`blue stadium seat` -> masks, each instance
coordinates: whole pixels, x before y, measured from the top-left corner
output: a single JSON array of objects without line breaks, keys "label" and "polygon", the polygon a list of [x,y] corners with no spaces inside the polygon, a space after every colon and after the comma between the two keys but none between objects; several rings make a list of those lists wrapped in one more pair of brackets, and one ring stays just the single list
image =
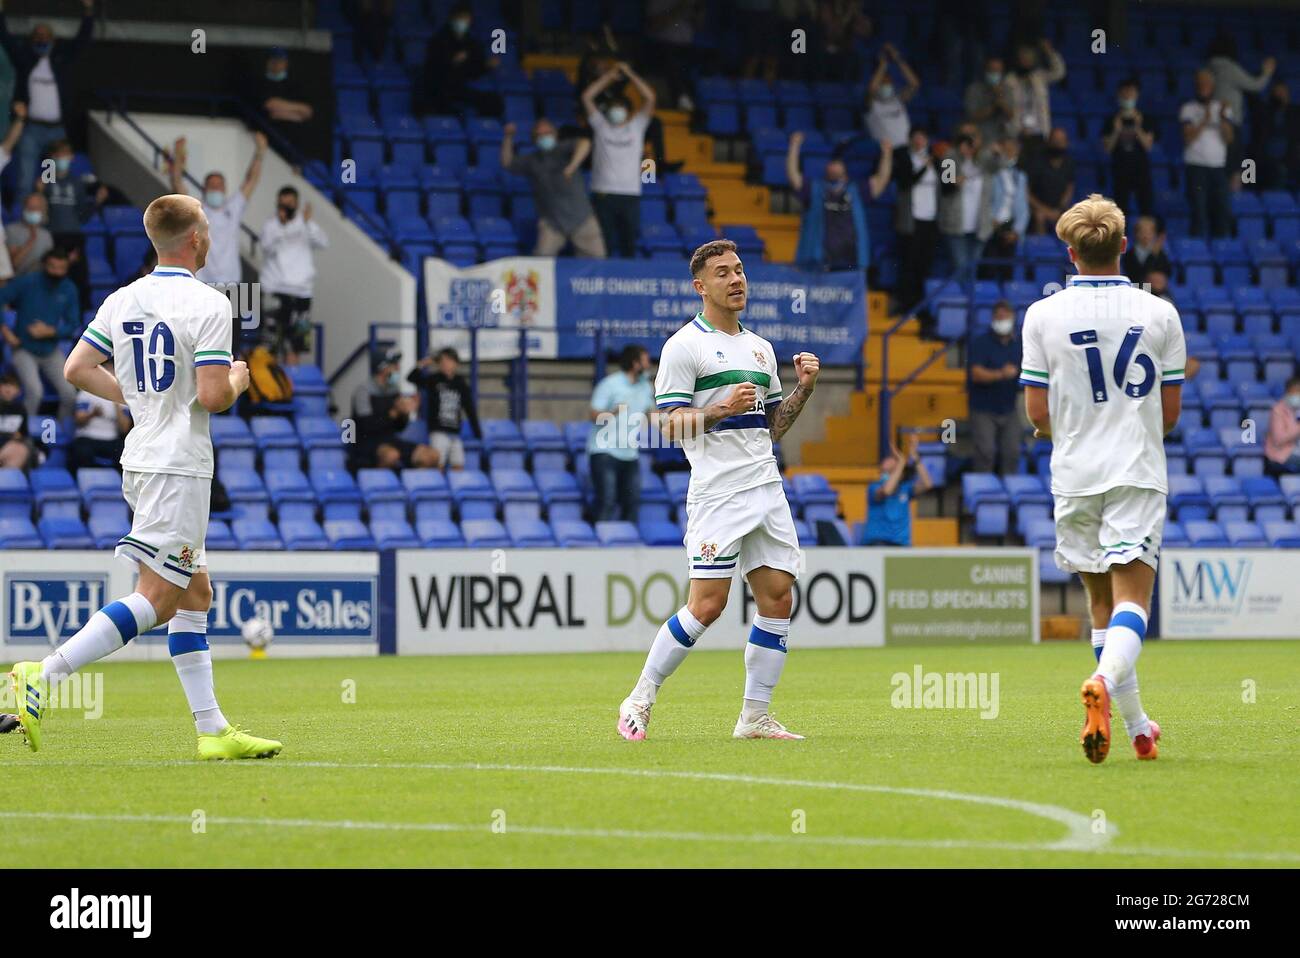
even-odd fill
[{"label": "blue stadium seat", "polygon": [[600,543],[590,525],[579,519],[556,520],[551,523],[554,535],[559,545],[566,548],[575,547],[595,547]]},{"label": "blue stadium seat", "polygon": [[671,501],[678,504],[685,503],[687,495],[690,477],[690,472],[676,471],[665,473],[664,477],[665,487]]},{"label": "blue stadium seat", "polygon": [[525,451],[527,447],[524,437],[517,424],[511,420],[501,419],[486,419],[481,422],[483,433],[483,441],[484,449],[489,452],[503,450]]},{"label": "blue stadium seat", "polygon": [[297,467],[290,469],[266,469],[265,474],[265,487],[271,503],[278,508],[284,504],[294,502],[316,504],[316,495],[307,478]]},{"label": "blue stadium seat", "polygon": [[285,418],[277,416],[256,416],[251,419],[250,429],[259,449],[298,449],[300,445],[299,439],[292,422]]},{"label": "blue stadium seat", "polygon": [[[60,467],[50,467],[49,465],[32,470],[30,480],[34,502],[39,505],[46,502],[57,501],[81,502],[81,497],[78,490],[78,486],[71,473]],[[116,483],[120,494],[120,478]]]},{"label": "blue stadium seat", "polygon": [[353,477],[346,470],[336,469],[322,469],[318,470],[313,468],[310,473],[310,480],[320,502],[324,504],[335,503],[361,503],[361,494]]},{"label": "blue stadium seat", "polygon": [[43,549],[47,545],[29,518],[0,516],[0,547],[7,549]]},{"label": "blue stadium seat", "polygon": [[1231,546],[1235,548],[1250,548],[1263,549],[1268,547],[1268,540],[1258,524],[1248,521],[1230,521],[1223,525],[1226,536]]},{"label": "blue stadium seat", "polygon": [[292,382],[295,396],[299,395],[316,396],[327,396],[329,388],[321,370],[313,364],[298,364],[284,367],[286,373]]},{"label": "blue stadium seat", "polygon": [[218,476],[232,503],[251,502],[270,502],[270,497],[259,473],[223,468],[218,471]]},{"label": "blue stadium seat", "polygon": [[1198,548],[1228,548],[1230,543],[1223,531],[1217,523],[1205,520],[1188,520],[1183,524],[1190,546]]},{"label": "blue stadium seat", "polygon": [[633,546],[643,544],[636,526],[629,522],[623,521],[604,521],[595,523],[595,533],[600,544],[605,547],[612,547]]},{"label": "blue stadium seat", "polygon": [[395,473],[388,469],[362,468],[357,471],[356,478],[361,497],[368,506],[380,502],[394,502],[405,503],[407,499],[405,488]]},{"label": "blue stadium seat", "polygon": [[89,533],[95,541],[95,547],[101,549],[113,547],[125,535],[130,534],[131,524],[128,508],[125,501],[110,502],[102,501],[92,504],[87,525]]},{"label": "blue stadium seat", "polygon": [[232,551],[238,548],[238,542],[234,537],[227,522],[220,519],[210,519],[205,542],[205,550],[210,551]]},{"label": "blue stadium seat", "polygon": [[373,518],[370,525],[370,533],[378,548],[382,550],[407,548],[412,549],[422,547],[422,540],[405,518]]},{"label": "blue stadium seat", "polygon": [[1208,476],[1204,481],[1206,494],[1209,498],[1215,521],[1221,523],[1246,520],[1249,516],[1248,500],[1241,488],[1239,479],[1234,476]]},{"label": "blue stadium seat", "polygon": [[434,469],[409,468],[402,470],[401,481],[409,499],[414,504],[429,501],[450,501],[451,493],[445,476],[441,471]]},{"label": "blue stadium seat", "polygon": [[589,435],[592,428],[592,422],[585,421],[571,421],[563,423],[563,435],[567,449],[571,454],[576,455],[585,451]]},{"label": "blue stadium seat", "polygon": [[96,543],[80,518],[60,517],[41,518],[38,524],[38,531],[48,549],[89,549],[96,548]]},{"label": "blue stadium seat", "polygon": [[1287,501],[1277,481],[1269,476],[1249,476],[1241,479],[1241,488],[1249,503],[1251,511],[1251,518],[1258,523],[1286,520],[1288,511]]},{"label": "blue stadium seat", "polygon": [[1300,548],[1300,522],[1292,522],[1275,520],[1263,522],[1263,530],[1268,546],[1272,548]]},{"label": "blue stadium seat", "polygon": [[[78,471],[76,479],[84,502],[88,505],[99,500],[117,501],[122,498],[121,477],[114,469],[95,467],[87,467]],[[36,499],[40,501],[39,494]]]},{"label": "blue stadium seat", "polygon": [[1194,519],[1206,519],[1210,516],[1212,505],[1205,488],[1205,481],[1197,475],[1168,475],[1168,506],[1172,517],[1182,522]]},{"label": "blue stadium seat", "polygon": [[1281,494],[1293,511],[1295,517],[1300,520],[1300,475],[1284,475],[1278,479]]},{"label": "blue stadium seat", "polygon": [[376,543],[366,526],[357,519],[327,519],[323,524],[325,535],[334,551],[372,550],[376,548]]},{"label": "blue stadium seat", "polygon": [[219,452],[225,448],[256,448],[257,444],[246,422],[234,414],[212,415],[209,420],[211,438],[213,445]]},{"label": "blue stadium seat", "polygon": [[299,417],[296,421],[298,435],[303,446],[306,450],[339,448],[342,444],[341,427],[326,416]]},{"label": "blue stadium seat", "polygon": [[801,547],[806,548],[817,544],[815,535],[810,524],[801,519],[795,519],[794,523],[797,539]]},{"label": "blue stadium seat", "polygon": [[461,531],[469,547],[478,548],[507,548],[514,545],[504,526],[498,520],[491,518],[464,519],[461,524]]},{"label": "blue stadium seat", "polygon": [[314,448],[309,450],[307,456],[308,466],[307,470],[309,474],[325,471],[344,471],[347,467],[346,455],[341,445],[333,448]]},{"label": "blue stadium seat", "polygon": [[458,526],[448,519],[429,519],[416,520],[416,532],[424,548],[460,548],[466,544]]},{"label": "blue stadium seat", "polygon": [[298,518],[290,519],[282,518],[279,524],[279,535],[288,550],[311,550],[316,551],[330,549],[330,542],[320,525],[313,518]]},{"label": "blue stadium seat", "polygon": [[507,517],[505,525],[508,534],[514,546],[522,548],[540,548],[553,547],[557,544],[550,525],[539,518],[521,517],[515,518]]}]

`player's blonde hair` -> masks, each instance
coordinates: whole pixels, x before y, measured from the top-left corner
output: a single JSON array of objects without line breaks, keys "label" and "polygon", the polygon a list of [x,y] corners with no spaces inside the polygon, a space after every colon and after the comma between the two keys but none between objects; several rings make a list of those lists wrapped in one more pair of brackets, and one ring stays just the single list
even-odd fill
[{"label": "player's blonde hair", "polygon": [[1074,250],[1080,264],[1090,267],[1112,266],[1120,256],[1125,234],[1125,215],[1115,202],[1095,192],[1069,208],[1057,221],[1056,232],[1058,238]]},{"label": "player's blonde hair", "polygon": [[202,209],[198,200],[184,194],[167,194],[154,199],[146,209],[143,219],[145,231],[156,251],[161,255],[173,252],[202,221]]}]

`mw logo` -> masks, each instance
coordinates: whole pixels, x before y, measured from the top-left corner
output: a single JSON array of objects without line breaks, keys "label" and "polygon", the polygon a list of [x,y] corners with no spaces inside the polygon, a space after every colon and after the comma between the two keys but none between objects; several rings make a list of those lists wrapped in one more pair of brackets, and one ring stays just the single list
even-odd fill
[{"label": "mw logo", "polygon": [[1198,560],[1189,567],[1183,561],[1175,561],[1175,602],[1184,603],[1239,606],[1244,596],[1251,569],[1251,560],[1242,558],[1234,560]]}]

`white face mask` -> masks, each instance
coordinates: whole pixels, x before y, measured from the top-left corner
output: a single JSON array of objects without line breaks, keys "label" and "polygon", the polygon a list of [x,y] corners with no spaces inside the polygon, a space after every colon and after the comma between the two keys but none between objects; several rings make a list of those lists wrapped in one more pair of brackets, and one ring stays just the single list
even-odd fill
[{"label": "white face mask", "polygon": [[1014,328],[1014,320],[1008,319],[1003,319],[999,320],[994,320],[991,325],[992,330],[996,335],[1003,336],[1010,335]]},{"label": "white face mask", "polygon": [[610,108],[607,115],[610,122],[615,125],[619,125],[623,123],[627,120],[627,111],[625,107],[619,106],[615,106]]},{"label": "white face mask", "polygon": [[1291,407],[1300,411],[1300,393],[1291,393],[1286,396],[1286,400]]}]

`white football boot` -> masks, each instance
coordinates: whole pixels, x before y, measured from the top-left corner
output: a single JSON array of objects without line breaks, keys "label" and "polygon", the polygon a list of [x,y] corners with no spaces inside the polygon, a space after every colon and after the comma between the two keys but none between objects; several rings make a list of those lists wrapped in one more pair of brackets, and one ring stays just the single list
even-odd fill
[{"label": "white football boot", "polygon": [[653,703],[634,699],[629,697],[620,705],[617,730],[622,737],[630,741],[640,741],[646,739],[651,710]]},{"label": "white football boot", "polygon": [[742,715],[738,720],[733,733],[733,737],[739,739],[770,739],[803,740],[804,736],[793,733],[788,730],[769,713],[765,712],[753,722],[745,722]]}]

